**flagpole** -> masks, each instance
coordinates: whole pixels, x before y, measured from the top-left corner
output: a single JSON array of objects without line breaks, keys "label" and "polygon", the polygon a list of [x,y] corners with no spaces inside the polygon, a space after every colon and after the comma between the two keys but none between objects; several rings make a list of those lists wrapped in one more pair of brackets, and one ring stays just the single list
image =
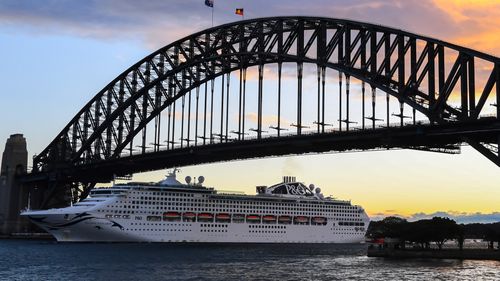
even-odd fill
[{"label": "flagpole", "polygon": [[205,0],[205,5],[209,7],[210,9],[211,7],[211,14],[212,12],[211,18],[212,28],[214,25],[214,0]]}]

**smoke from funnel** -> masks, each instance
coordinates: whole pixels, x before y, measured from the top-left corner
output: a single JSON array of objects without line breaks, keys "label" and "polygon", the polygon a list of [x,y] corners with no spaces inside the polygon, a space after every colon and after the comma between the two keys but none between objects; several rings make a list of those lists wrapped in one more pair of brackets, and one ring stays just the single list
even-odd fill
[{"label": "smoke from funnel", "polygon": [[286,157],[282,169],[282,175],[299,175],[302,170],[303,170],[300,164],[295,158],[291,157]]}]

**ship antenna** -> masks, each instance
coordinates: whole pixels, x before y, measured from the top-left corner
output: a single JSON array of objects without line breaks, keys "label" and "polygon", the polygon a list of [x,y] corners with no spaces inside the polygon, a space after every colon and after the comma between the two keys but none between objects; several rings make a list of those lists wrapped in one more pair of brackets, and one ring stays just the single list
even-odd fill
[{"label": "ship antenna", "polygon": [[32,209],[30,209],[31,193],[29,191],[28,196],[28,204],[27,209],[28,211]]}]

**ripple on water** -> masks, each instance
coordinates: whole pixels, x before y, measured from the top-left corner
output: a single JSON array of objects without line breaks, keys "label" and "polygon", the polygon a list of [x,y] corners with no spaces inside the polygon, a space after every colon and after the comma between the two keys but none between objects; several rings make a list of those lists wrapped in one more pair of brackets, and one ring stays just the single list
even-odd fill
[{"label": "ripple on water", "polygon": [[365,245],[240,245],[205,244],[187,245],[157,244],[68,244],[43,241],[28,241],[0,240],[0,280],[232,280],[407,280],[500,280],[500,262],[490,261],[424,260],[395,260],[365,257]]}]

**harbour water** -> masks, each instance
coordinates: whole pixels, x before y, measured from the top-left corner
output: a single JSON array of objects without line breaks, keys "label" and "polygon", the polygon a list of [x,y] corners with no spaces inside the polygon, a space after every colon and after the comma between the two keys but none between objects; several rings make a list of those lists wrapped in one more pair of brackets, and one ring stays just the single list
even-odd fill
[{"label": "harbour water", "polygon": [[61,243],[39,240],[0,240],[0,280],[430,280],[500,280],[500,261],[420,260],[395,260],[366,257],[366,245],[331,245],[259,244],[246,245],[202,244],[129,244]]}]

